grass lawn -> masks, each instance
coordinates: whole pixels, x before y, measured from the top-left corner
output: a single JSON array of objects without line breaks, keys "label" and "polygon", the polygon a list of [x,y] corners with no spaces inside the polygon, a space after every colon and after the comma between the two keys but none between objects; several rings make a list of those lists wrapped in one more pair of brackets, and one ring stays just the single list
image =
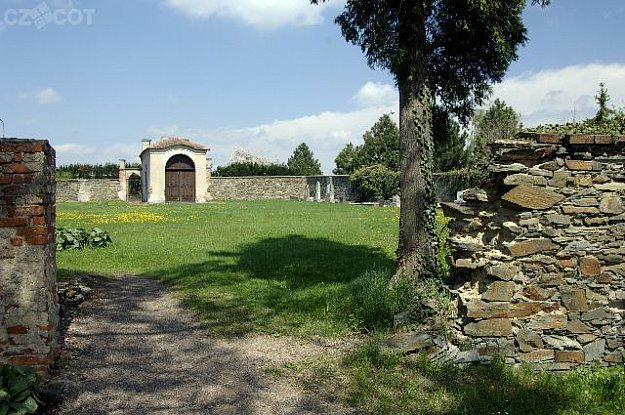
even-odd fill
[{"label": "grass lawn", "polygon": [[[170,284],[204,320],[208,331],[215,334],[237,334],[251,331],[306,336],[337,336],[361,327],[363,315],[392,314],[393,308],[383,308],[393,302],[385,283],[393,270],[398,228],[398,209],[347,205],[280,201],[197,204],[131,205],[119,202],[101,203],[57,203],[57,227],[98,227],[110,232],[114,244],[106,248],[81,251],[62,251],[57,254],[59,277],[64,278],[77,274],[121,275],[131,274],[161,279]],[[434,366],[414,358],[380,354],[374,341],[342,361],[318,362],[309,365],[302,376],[316,383],[328,382],[342,385],[338,392],[348,403],[371,414],[581,415],[585,414],[610,415],[625,414],[625,374],[622,367],[609,369],[585,368],[564,374],[538,373],[497,364],[460,369],[447,366]],[[300,361],[279,370],[284,373],[302,366]]]},{"label": "grass lawn", "polygon": [[284,334],[333,336],[350,331],[354,323],[346,302],[350,283],[368,270],[381,269],[388,273],[393,269],[398,229],[398,209],[363,206],[285,201],[260,202],[218,202],[207,204],[130,205],[119,202],[97,203],[57,203],[57,227],[100,227],[111,234],[114,244],[104,249],[58,252],[57,259],[60,279],[82,273],[105,275],[129,274],[159,278],[171,284],[206,323],[207,329],[214,333],[238,333],[253,331]]}]

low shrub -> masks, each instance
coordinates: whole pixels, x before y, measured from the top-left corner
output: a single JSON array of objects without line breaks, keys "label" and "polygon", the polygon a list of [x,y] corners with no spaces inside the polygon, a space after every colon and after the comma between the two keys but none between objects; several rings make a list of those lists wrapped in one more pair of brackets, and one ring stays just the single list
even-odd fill
[{"label": "low shrub", "polygon": [[9,365],[0,365],[0,415],[18,415],[35,413],[41,402],[37,394],[38,379],[34,370],[26,368],[22,368]]},{"label": "low shrub", "polygon": [[354,171],[350,177],[350,180],[355,189],[360,196],[361,200],[366,200],[387,199],[396,194],[399,187],[399,172],[392,170],[385,166],[380,164],[370,166],[362,167]]},{"label": "low shrub", "polygon": [[60,251],[70,249],[83,250],[86,248],[98,248],[105,247],[111,244],[112,242],[110,235],[102,229],[96,228],[89,230],[82,228],[74,228],[70,229],[62,228],[57,228],[55,233],[56,239],[56,249]]}]

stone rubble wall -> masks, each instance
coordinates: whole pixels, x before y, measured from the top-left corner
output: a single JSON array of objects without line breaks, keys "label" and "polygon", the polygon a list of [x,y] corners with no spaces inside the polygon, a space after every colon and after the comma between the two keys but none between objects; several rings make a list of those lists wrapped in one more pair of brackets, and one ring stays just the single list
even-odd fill
[{"label": "stone rubble wall", "polygon": [[348,176],[282,176],[230,177],[216,177],[212,176],[209,183],[209,192],[213,200],[252,200],[285,199],[307,200],[316,197],[317,182],[319,183],[320,195],[321,200],[328,200],[330,179],[334,188],[334,201],[355,201],[355,195]]},{"label": "stone rubble wall", "polygon": [[55,225],[55,152],[45,140],[0,139],[0,363],[28,366],[44,373],[58,352],[57,330],[59,322],[56,276],[54,231]]},{"label": "stone rubble wall", "polygon": [[625,166],[625,137],[578,135],[526,134],[523,141],[502,141],[492,145],[493,161],[489,167],[490,177],[482,187],[464,192],[465,204],[442,203],[445,215],[454,219],[449,223],[451,245],[454,250],[452,267],[457,283],[450,290],[458,303],[457,318],[451,323],[455,346],[438,340],[446,359],[458,362],[489,361],[495,353],[503,354],[510,363],[530,362],[555,370],[566,369],[587,362],[597,362],[606,365],[622,362],[625,342]]},{"label": "stone rubble wall", "polygon": [[125,186],[122,186],[122,181],[115,179],[71,179],[67,180],[57,180],[57,201],[78,201],[82,202],[95,201],[125,200]]}]

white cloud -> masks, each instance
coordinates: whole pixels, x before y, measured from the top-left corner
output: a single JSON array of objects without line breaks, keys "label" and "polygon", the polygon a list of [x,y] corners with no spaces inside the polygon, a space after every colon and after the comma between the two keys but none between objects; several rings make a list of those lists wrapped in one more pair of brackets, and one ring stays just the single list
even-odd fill
[{"label": "white cloud", "polygon": [[49,87],[44,89],[43,89],[36,92],[35,96],[36,102],[43,105],[50,104],[60,102],[62,98],[61,95],[54,89]]},{"label": "white cloud", "polygon": [[66,144],[53,145],[57,153],[61,153],[66,156],[86,156],[91,155],[96,153],[97,149],[94,147],[80,144],[72,143],[64,143]]},{"label": "white cloud", "polygon": [[[323,11],[330,7],[337,7],[336,2],[332,5],[324,4],[312,5],[306,0],[165,0],[165,5],[189,17],[196,18],[226,18],[240,21],[248,25],[259,29],[270,30],[285,26],[309,26],[318,24],[323,21]],[[340,6],[342,2],[338,2]]]},{"label": "white cloud", "polygon": [[352,101],[355,102],[358,107],[364,108],[383,105],[384,106],[393,105],[398,102],[398,92],[396,88],[391,85],[371,82],[368,82],[362,86],[356,94],[352,97]]},{"label": "white cloud", "polygon": [[[264,157],[276,162],[286,162],[296,146],[303,142],[307,143],[322,165],[322,170],[329,174],[335,166],[334,160],[339,151],[349,142],[356,144],[362,143],[362,136],[383,114],[393,112],[396,119],[398,112],[396,100],[390,100],[386,97],[381,100],[370,100],[371,105],[348,112],[327,112],[286,120],[277,120],[272,122],[246,128],[203,130],[184,128],[174,125],[148,129],[148,134],[155,138],[165,135],[183,136],[206,145],[211,149],[209,154],[215,166],[225,164],[236,147],[245,147]],[[391,85],[374,84],[380,90],[394,89]]]},{"label": "white cloud", "polygon": [[618,108],[625,107],[625,64],[588,64],[569,66],[564,68],[544,70],[539,72],[506,79],[500,84],[495,86],[493,98],[498,98],[502,99],[520,113],[525,126],[534,126],[541,123],[561,123],[571,121],[574,117],[578,120],[593,116],[598,109],[594,99],[601,81],[605,83],[611,98],[610,103]]},{"label": "white cloud", "polygon": [[58,103],[63,99],[59,92],[54,89],[55,88],[47,87],[37,90],[38,91],[23,92],[18,95],[18,99],[29,101],[33,101],[38,104],[43,105]]},{"label": "white cloud", "polygon": [[62,165],[76,163],[115,163],[120,159],[124,159],[130,162],[137,162],[141,146],[138,139],[136,144],[115,144],[104,146],[96,146],[73,143],[56,144],[53,140],[52,145],[56,152],[57,165]]}]

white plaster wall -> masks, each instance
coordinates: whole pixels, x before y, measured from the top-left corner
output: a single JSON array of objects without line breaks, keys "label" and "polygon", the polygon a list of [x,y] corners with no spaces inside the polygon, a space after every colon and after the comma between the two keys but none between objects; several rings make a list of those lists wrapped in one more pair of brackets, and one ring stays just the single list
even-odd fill
[{"label": "white plaster wall", "polygon": [[[195,169],[195,202],[200,203],[207,202],[208,182],[206,173],[207,169],[206,151],[194,151],[184,146],[175,146],[167,149],[152,149],[145,152],[142,157],[143,165],[146,166],[146,179],[143,185],[146,186],[147,200],[148,203],[165,203],[165,167],[169,159],[175,155],[183,154],[187,156],[193,161]],[[144,159],[147,159],[148,163],[146,164]]]}]

